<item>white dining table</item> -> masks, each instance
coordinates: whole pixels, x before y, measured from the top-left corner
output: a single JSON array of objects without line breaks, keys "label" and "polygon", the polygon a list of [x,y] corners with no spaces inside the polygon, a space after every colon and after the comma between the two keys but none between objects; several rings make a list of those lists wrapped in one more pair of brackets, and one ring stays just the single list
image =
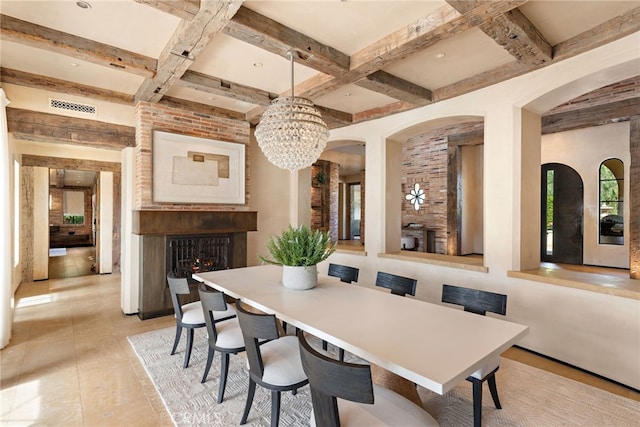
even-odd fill
[{"label": "white dining table", "polygon": [[496,318],[469,313],[459,309],[431,303],[412,298],[393,295],[385,291],[341,282],[337,278],[319,275],[318,286],[309,290],[291,290],[282,286],[282,268],[273,264],[193,274],[193,278],[267,313],[276,315],[279,319],[401,376],[439,394],[444,394],[490,360],[510,347],[528,332],[527,326]]}]

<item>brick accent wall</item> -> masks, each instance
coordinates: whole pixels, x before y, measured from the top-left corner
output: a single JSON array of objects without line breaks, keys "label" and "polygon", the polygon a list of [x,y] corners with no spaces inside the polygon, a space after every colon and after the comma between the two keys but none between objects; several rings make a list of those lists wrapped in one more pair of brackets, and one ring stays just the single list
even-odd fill
[{"label": "brick accent wall", "polygon": [[[426,228],[435,229],[435,253],[447,254],[447,234],[449,227],[447,220],[447,207],[448,139],[450,135],[470,132],[483,129],[484,123],[480,121],[457,124],[433,130],[427,133],[411,138],[404,143],[402,149],[402,194],[403,198],[402,207],[402,225],[406,226],[409,222],[421,224]],[[427,199],[418,211],[414,210],[413,205],[403,197],[409,193],[417,182],[425,191]],[[426,251],[426,242],[424,242],[422,230],[412,231],[403,230],[403,235],[417,237],[419,242],[418,251]]]},{"label": "brick accent wall", "polygon": [[[164,105],[141,102],[136,105],[136,179],[135,210],[175,210],[198,211],[245,211],[249,209],[250,184],[250,163],[248,146],[250,142],[250,124],[246,121],[219,117],[170,107]],[[197,137],[244,144],[248,147],[245,150],[245,204],[205,204],[183,203],[157,203],[152,200],[152,136],[154,130]]]}]

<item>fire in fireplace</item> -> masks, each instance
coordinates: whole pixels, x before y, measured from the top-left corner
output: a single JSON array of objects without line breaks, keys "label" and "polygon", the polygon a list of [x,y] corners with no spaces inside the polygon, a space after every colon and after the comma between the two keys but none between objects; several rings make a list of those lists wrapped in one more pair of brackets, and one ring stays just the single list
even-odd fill
[{"label": "fire in fireplace", "polygon": [[205,235],[193,235],[167,236],[167,273],[171,272],[176,277],[185,277],[190,279],[192,274],[202,272],[226,269],[230,268],[231,264],[232,244],[232,239],[230,234],[209,234]]}]

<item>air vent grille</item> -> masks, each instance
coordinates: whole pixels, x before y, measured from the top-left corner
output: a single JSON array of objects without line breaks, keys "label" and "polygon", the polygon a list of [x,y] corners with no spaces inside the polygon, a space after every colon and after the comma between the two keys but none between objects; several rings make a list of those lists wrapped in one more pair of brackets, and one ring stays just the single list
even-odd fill
[{"label": "air vent grille", "polygon": [[96,115],[97,110],[95,105],[86,104],[82,104],[58,99],[50,98],[50,107],[56,109],[79,112],[94,115]]}]

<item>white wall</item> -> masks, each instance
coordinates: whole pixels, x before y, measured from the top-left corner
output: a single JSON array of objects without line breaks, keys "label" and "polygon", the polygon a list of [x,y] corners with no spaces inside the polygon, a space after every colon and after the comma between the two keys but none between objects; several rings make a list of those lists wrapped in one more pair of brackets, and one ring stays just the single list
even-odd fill
[{"label": "white wall", "polygon": [[101,274],[108,274],[112,273],[113,263],[113,256],[112,252],[113,244],[113,172],[109,172],[101,171],[99,177],[99,193],[98,210],[99,210],[98,229],[99,235],[98,240],[99,244],[96,255],[98,266],[98,272]]},{"label": "white wall", "polygon": [[261,151],[253,135],[252,129],[249,149],[250,163],[251,183],[249,204],[250,210],[258,212],[258,232],[249,232],[247,238],[247,265],[252,266],[260,264],[259,255],[267,256],[266,243],[271,235],[278,234],[290,224],[290,198],[292,175],[289,171],[281,169],[271,164]]},{"label": "white wall", "polygon": [[[629,183],[630,156],[629,145],[630,127],[629,122],[624,122],[552,134],[542,136],[542,163],[561,163],[571,167],[579,174],[582,179],[584,188],[584,227],[583,260],[584,264],[615,267],[620,268],[629,268],[629,228],[630,208],[629,203],[624,203],[624,245],[617,245],[599,244],[599,231],[598,227],[599,219],[599,169],[602,162],[610,158],[618,158],[624,162],[624,182]],[[629,185],[625,184],[624,189],[624,200],[629,200]]]},{"label": "white wall", "polygon": [[33,184],[34,188],[33,195],[34,199],[33,204],[33,240],[32,244],[33,248],[33,280],[41,280],[48,279],[49,241],[49,170],[45,167],[34,167],[34,178]]},{"label": "white wall", "polygon": [[138,312],[139,302],[139,246],[140,236],[133,234],[132,229],[132,214],[135,204],[135,148],[130,147],[122,150],[121,178],[122,182],[121,213],[121,224],[122,230],[121,237],[121,256],[120,260],[121,270],[121,307],[124,314],[134,314]]},{"label": "white wall", "polygon": [[[530,326],[529,332],[519,344],[525,347],[575,365],[636,388],[640,387],[640,301],[610,295],[507,277],[508,270],[520,270],[521,263],[527,264],[533,251],[527,229],[533,226],[529,221],[540,216],[527,206],[539,205],[540,183],[540,156],[539,141],[532,148],[524,143],[538,121],[536,115],[586,92],[637,74],[640,54],[640,32],[554,65],[469,94],[392,116],[332,130],[331,140],[366,140],[366,256],[337,252],[330,260],[362,269],[358,285],[373,287],[376,271],[385,271],[418,278],[417,298],[435,303],[440,301],[442,283],[450,283],[508,294],[507,319]],[[377,257],[378,253],[387,251],[386,239],[401,240],[386,226],[388,198],[401,198],[400,189],[386,187],[388,138],[427,121],[461,115],[485,117],[484,174],[484,261],[489,273],[484,273]],[[326,271],[327,261],[319,270]]]}]

